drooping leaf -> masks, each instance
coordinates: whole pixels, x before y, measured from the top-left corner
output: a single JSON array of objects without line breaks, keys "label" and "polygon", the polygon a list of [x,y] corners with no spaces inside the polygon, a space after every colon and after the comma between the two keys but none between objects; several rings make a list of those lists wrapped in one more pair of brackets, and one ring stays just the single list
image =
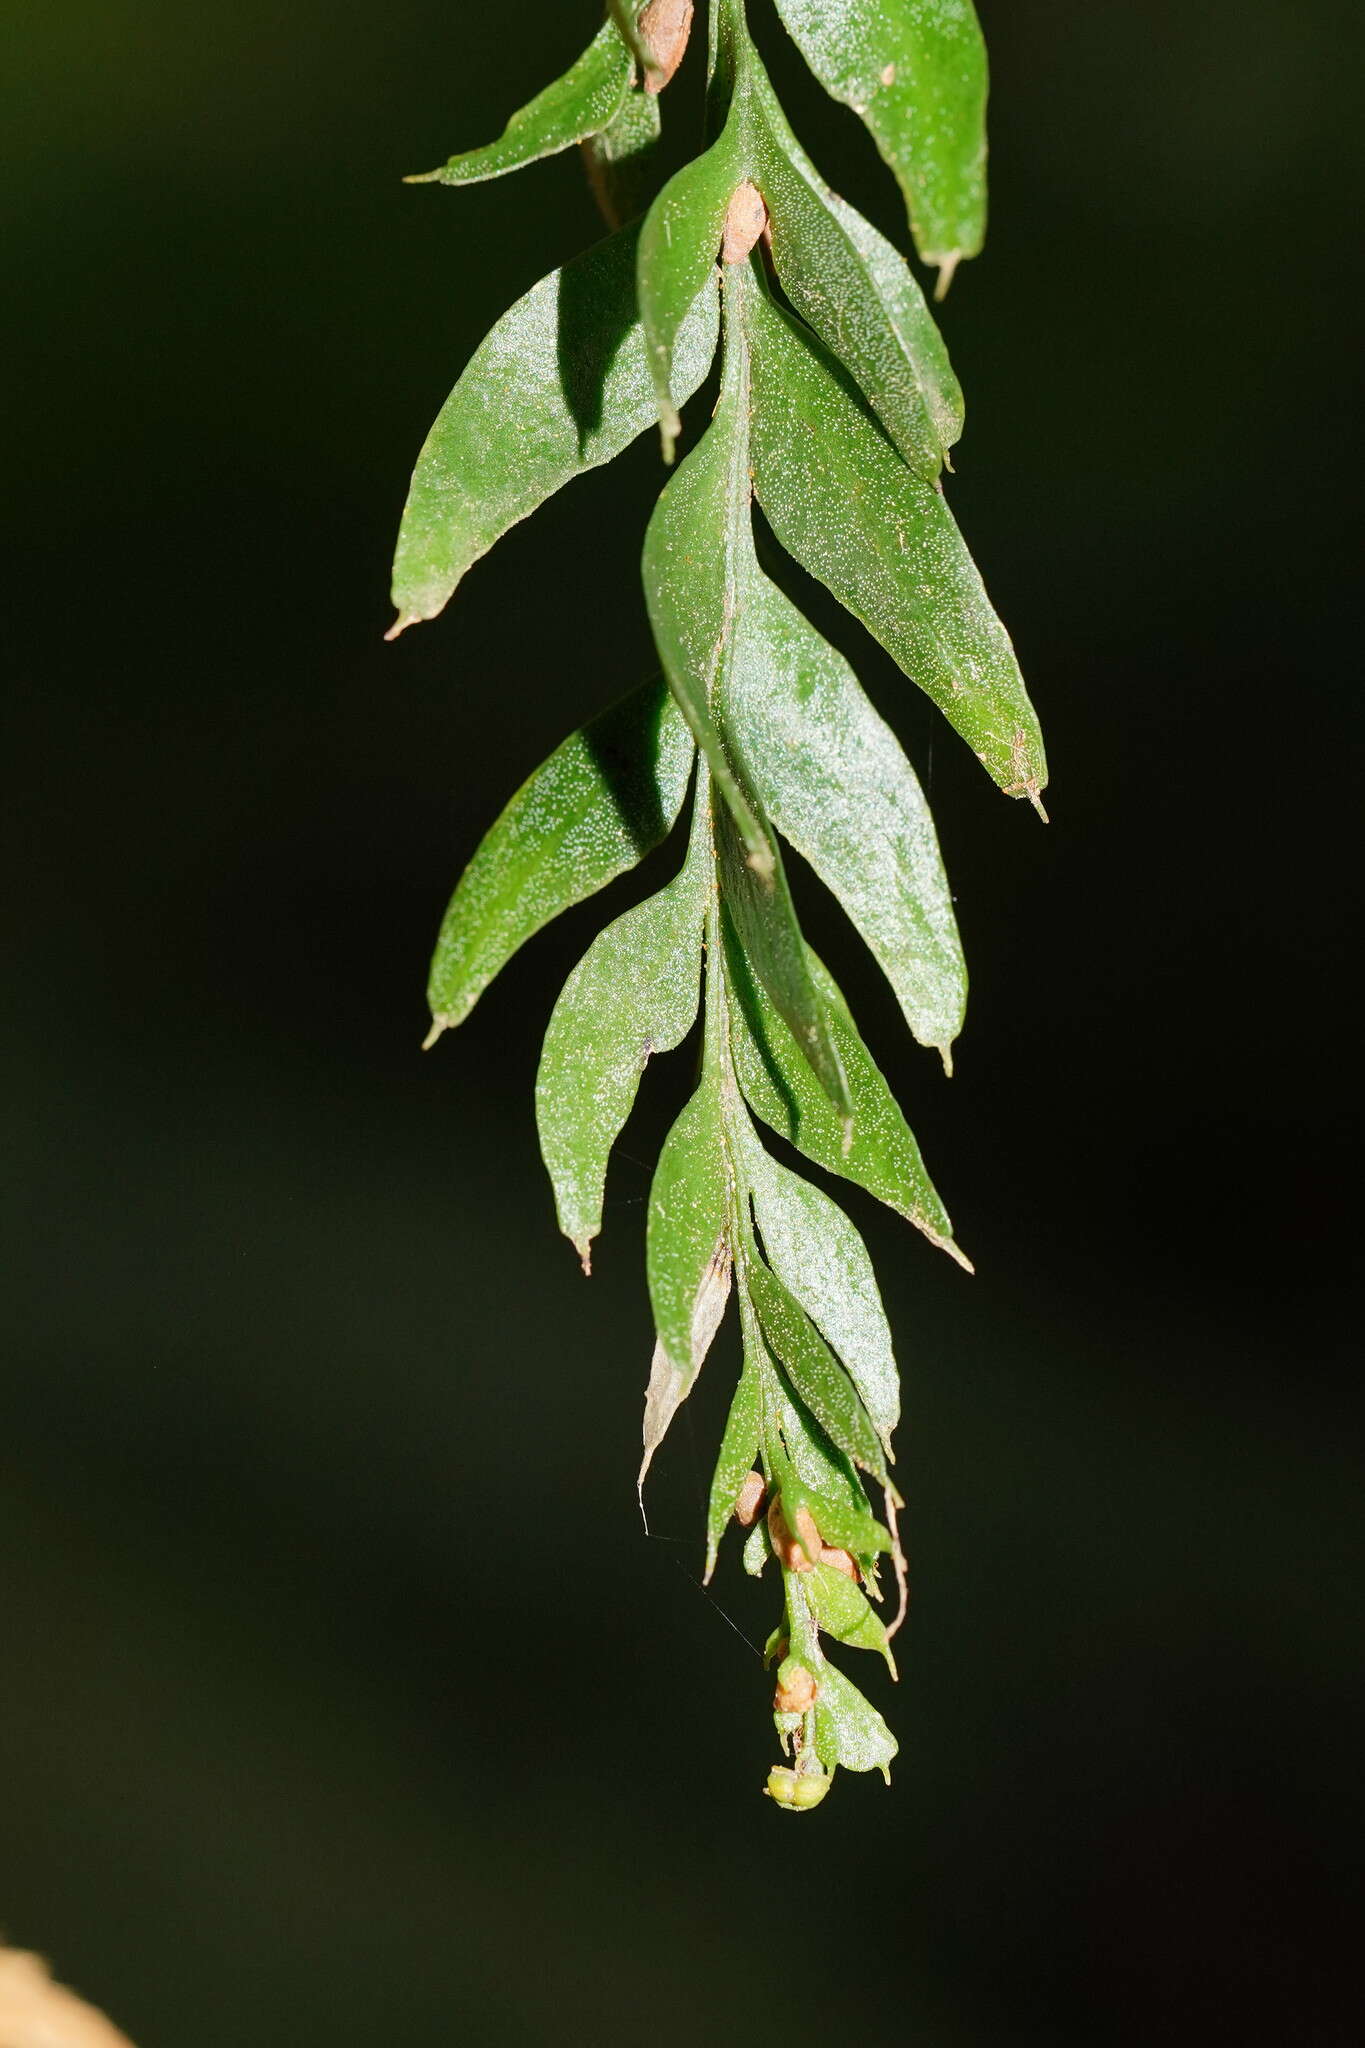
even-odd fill
[{"label": "drooping leaf", "polygon": [[582,56],[567,71],[510,118],[500,139],[488,145],[453,156],[439,169],[406,180],[460,185],[488,180],[564,149],[606,129],[620,111],[630,87],[633,58],[615,25],[607,20]]},{"label": "drooping leaf", "polygon": [[746,1280],[770,1350],[783,1366],[802,1402],[812,1411],[837,1447],[859,1466],[885,1481],[886,1471],[883,1448],[856,1388],[794,1296],[764,1261],[756,1258],[746,1261]]},{"label": "drooping leaf", "polygon": [[726,806],[717,805],[715,823],[720,883],[736,938],[842,1123],[853,1114],[853,1102],[824,1001],[811,974],[807,950],[797,920],[779,855],[766,875],[745,859],[739,832]]},{"label": "drooping leaf", "polygon": [[829,1771],[837,1766],[854,1771],[880,1770],[889,1784],[889,1767],[898,1752],[898,1745],[879,1712],[839,1669],[826,1660],[820,1672],[820,1687],[815,1710],[815,1751]]},{"label": "drooping leaf", "polygon": [[960,440],[965,414],[963,395],[934,316],[905,258],[871,223],[843,198],[823,187],[825,200],[862,256],[908,359],[912,364],[945,461],[948,451]]},{"label": "drooping leaf", "polygon": [[828,1196],[780,1164],[755,1140],[745,1151],[744,1164],[767,1262],[814,1322],[847,1371],[884,1446],[899,1419],[899,1382],[887,1320],[866,1246],[852,1223]]},{"label": "drooping leaf", "polygon": [[691,1385],[715,1329],[703,1319],[698,1335],[698,1307],[721,1267],[728,1271],[731,1254],[729,1239],[730,1198],[719,1083],[714,1068],[705,1068],[700,1085],[674,1125],[663,1147],[651,1187],[647,1229],[647,1271],[656,1332],[673,1370]]},{"label": "drooping leaf", "polygon": [[985,112],[987,76],[985,48],[970,0],[816,0],[776,0],[782,20],[826,90],[859,113],[902,188],[920,257],[950,275],[957,261],[980,251],[985,227]]},{"label": "drooping leaf", "polygon": [[432,962],[428,996],[435,1025],[442,1030],[462,1022],[488,984],[524,942],[560,912],[591,895],[636,863],[669,832],[681,807],[694,755],[693,741],[665,685],[655,680],[617,703],[565,740],[521,787],[486,834],[461,877],[444,918]]},{"label": "drooping leaf", "polygon": [[748,858],[771,872],[777,857],[772,837],[756,811],[717,724],[715,702],[737,600],[735,554],[750,518],[745,414],[740,391],[736,388],[733,356],[727,351],[726,380],[716,414],[700,441],[669,480],[649,522],[643,550],[643,582],[653,634],[668,681],[710,767],[712,778],[737,820]]},{"label": "drooping leaf", "polygon": [[761,1429],[761,1397],[759,1364],[746,1342],[745,1360],[731,1405],[709,1492],[707,1520],[707,1552],[703,1583],[712,1577],[721,1540],[732,1519],[735,1503],[744,1478],[754,1465],[758,1453]]},{"label": "drooping leaf", "polygon": [[637,1477],[637,1491],[641,1492],[655,1452],[660,1446],[677,1411],[690,1392],[724,1316],[731,1289],[731,1266],[728,1247],[722,1242],[704,1276],[694,1304],[691,1331],[692,1364],[681,1372],[674,1364],[661,1341],[655,1343],[645,1401],[642,1460]]},{"label": "drooping leaf", "polygon": [[[719,722],[731,694],[730,671],[744,660],[755,631],[749,626],[749,606],[762,601],[766,587],[754,557],[748,469],[748,389],[743,332],[736,318],[728,324],[723,388],[714,420],[660,497],[647,533],[644,554],[645,587],[656,644],[674,692],[707,758],[724,802],[715,805],[721,885],[729,904],[739,942],[840,1114],[849,1112],[849,1098],[820,998],[812,983],[778,848],[752,796],[744,767]],[[742,271],[727,272],[727,294],[743,291],[746,281]]]},{"label": "drooping leaf", "polygon": [[[654,388],[635,302],[635,257],[640,228],[632,224],[543,279],[505,314],[480,345],[439,415],[419,455],[399,533],[392,594],[399,615],[388,637],[441,611],[467,569],[505,533],[572,478],[618,455],[657,416]],[[717,294],[705,279],[679,318],[672,384],[680,403],[698,387],[712,362],[718,328]]]},{"label": "drooping leaf", "polygon": [[883,1654],[894,1677],[895,1668],[884,1625],[859,1588],[841,1572],[830,1566],[822,1564],[807,1575],[807,1592],[812,1614],[820,1631],[852,1647],[865,1649]]},{"label": "drooping leaf", "polygon": [[583,141],[582,150],[590,186],[608,227],[615,230],[643,213],[655,195],[661,120],[658,97],[633,87],[627,94],[618,113],[604,129]]},{"label": "drooping leaf", "polygon": [[725,218],[732,195],[743,176],[736,132],[728,127],[708,150],[682,167],[663,188],[645,216],[640,235],[638,257],[638,299],[661,428],[665,461],[671,461],[680,425],[678,410],[686,395],[678,356],[684,322],[716,265]]},{"label": "drooping leaf", "polygon": [[920,366],[906,345],[903,320],[907,295],[900,286],[895,319],[882,281],[889,267],[879,255],[880,276],[875,274],[841,212],[832,203],[790,129],[756,59],[752,60],[747,127],[759,185],[770,214],[772,255],[777,274],[791,302],[851,373],[907,464],[932,486],[940,473],[946,449],[939,418],[931,411]]},{"label": "drooping leaf", "polygon": [[739,628],[743,652],[727,673],[726,722],[750,766],[758,799],[782,832],[842,903],[888,976],[916,1039],[939,1048],[946,1062],[966,1004],[966,971],[933,821],[917,780],[893,732],[874,710],[846,662],[769,580],[755,572]]},{"label": "drooping leaf", "polygon": [[603,1191],[609,1153],[632,1108],[640,1078],[651,1055],[677,1046],[691,1027],[698,1007],[702,932],[709,868],[696,827],[686,863],[675,881],[613,921],[600,933],[571,974],[552,1013],[541,1056],[536,1085],[536,1112],[541,1151],[554,1188],[559,1224],[587,1266],[591,1242],[601,1228]]},{"label": "drooping leaf", "polygon": [[1036,800],[1047,779],[1042,738],[1008,638],[941,495],[909,471],[863,408],[847,379],[813,335],[759,292],[748,294],[755,407],[751,439],[754,480],[759,500],[783,546],[861,619],[964,737],[1002,790]]},{"label": "drooping leaf", "polygon": [[831,1029],[839,1050],[854,1106],[851,1143],[845,1153],[843,1129],[788,1030],[727,931],[724,951],[733,1000],[730,1013],[735,1067],[745,1097],[758,1116],[820,1166],[862,1186],[905,1217],[969,1271],[970,1264],[952,1242],[950,1221],[927,1175],[917,1145],[881,1073],[856,1030],[840,992],[816,957],[811,955],[812,974],[829,1007]]}]

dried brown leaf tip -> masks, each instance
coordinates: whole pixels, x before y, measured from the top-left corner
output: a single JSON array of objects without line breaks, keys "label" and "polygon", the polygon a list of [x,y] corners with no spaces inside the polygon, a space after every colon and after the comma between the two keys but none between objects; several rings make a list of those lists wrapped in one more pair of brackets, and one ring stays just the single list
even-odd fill
[{"label": "dried brown leaf tip", "polygon": [[763,1506],[766,1488],[762,1475],[757,1470],[750,1470],[742,1483],[735,1501],[734,1516],[741,1527],[748,1529],[755,1523]]},{"label": "dried brown leaf tip", "polygon": [[809,1510],[804,1507],[797,1508],[792,1525],[786,1520],[779,1498],[774,1498],[768,1513],[768,1527],[775,1554],[785,1569],[797,1572],[811,1572],[820,1558],[821,1542],[817,1526]]},{"label": "dried brown leaf tip", "polygon": [[728,266],[743,262],[763,234],[768,224],[767,208],[761,194],[751,182],[746,180],[737,187],[731,198],[725,219],[722,246],[722,259]]},{"label": "dried brown leaf tip", "polygon": [[688,43],[694,11],[693,0],[650,0],[638,18],[639,35],[652,60],[644,83],[647,94],[657,95],[671,80],[680,65]]},{"label": "dried brown leaf tip", "polygon": [[129,2041],[105,2017],[71,1992],[52,1981],[45,1962],[30,1953],[0,1947],[0,2048],[131,2048]]}]

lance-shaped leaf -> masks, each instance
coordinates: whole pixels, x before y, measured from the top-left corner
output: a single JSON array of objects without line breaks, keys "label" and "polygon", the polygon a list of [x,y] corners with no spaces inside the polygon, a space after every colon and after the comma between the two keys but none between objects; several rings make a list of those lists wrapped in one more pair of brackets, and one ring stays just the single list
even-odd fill
[{"label": "lance-shaped leaf", "polygon": [[645,211],[657,188],[658,147],[661,133],[659,98],[640,89],[629,90],[617,115],[601,132],[584,140],[582,150],[590,186],[608,227],[615,230]]},{"label": "lance-shaped leaf", "polygon": [[710,1580],[715,1566],[720,1542],[731,1521],[739,1489],[758,1456],[761,1432],[761,1395],[759,1363],[751,1351],[746,1332],[745,1360],[730,1408],[709,1493],[707,1521],[707,1551],[703,1583]]},{"label": "lance-shaped leaf", "polygon": [[949,1067],[951,1044],[961,1025],[966,996],[966,969],[933,821],[917,779],[894,734],[874,710],[846,662],[772,583],[755,569],[738,626],[739,653],[726,674],[726,722],[751,769],[758,801],[840,901],[886,972],[916,1039],[938,1048]]},{"label": "lance-shaped leaf", "polygon": [[888,316],[915,371],[925,405],[946,463],[948,450],[961,438],[965,414],[963,395],[934,316],[904,256],[848,202],[821,185],[825,200],[858,250],[882,298]]},{"label": "lance-shaped leaf", "polygon": [[815,1750],[820,1760],[829,1771],[837,1766],[854,1771],[879,1770],[889,1784],[889,1767],[898,1752],[898,1745],[879,1712],[837,1668],[826,1660],[821,1667],[815,1715]]},{"label": "lance-shaped leaf", "polygon": [[806,1590],[812,1614],[820,1631],[852,1647],[861,1648],[883,1654],[894,1677],[895,1667],[884,1625],[857,1586],[840,1571],[822,1564],[809,1574]]},{"label": "lance-shaped leaf", "polygon": [[[691,1389],[719,1322],[728,1293],[731,1252],[729,1240],[730,1184],[718,1074],[708,1065],[697,1090],[674,1125],[663,1147],[651,1189],[647,1229],[647,1273],[658,1341],[663,1357],[652,1372],[650,1404],[646,1419],[646,1466],[673,1413]],[[669,1375],[671,1394],[662,1389],[663,1374]]]},{"label": "lance-shaped leaf", "polygon": [[846,377],[812,333],[758,292],[748,293],[754,403],[751,443],[756,494],[782,544],[865,624],[964,737],[1005,793],[1037,800],[1047,776],[1041,736],[1012,648],[941,494],[911,474],[866,412]]},{"label": "lance-shaped leaf", "polygon": [[441,168],[406,180],[461,185],[490,179],[557,152],[604,130],[619,112],[630,88],[633,64],[631,53],[614,24],[607,20],[577,63],[510,118],[501,137],[488,145],[453,156]]},{"label": "lance-shaped leaf", "polygon": [[828,1196],[774,1160],[755,1138],[745,1147],[744,1168],[766,1259],[821,1332],[846,1369],[885,1447],[899,1418],[899,1381],[888,1324],[869,1255],[856,1228]]},{"label": "lance-shaped leaf", "polygon": [[[748,394],[743,333],[735,321],[728,328],[722,396],[711,426],[663,492],[649,526],[644,551],[645,586],[656,643],[669,680],[706,756],[724,801],[714,805],[721,885],[741,944],[841,1116],[850,1112],[847,1088],[820,997],[813,984],[776,842],[752,799],[745,770],[719,724],[718,713],[729,700],[729,671],[746,656],[748,606],[761,599],[764,585],[753,550],[748,469]],[[743,277],[731,271],[727,289],[742,289]]]},{"label": "lance-shaped leaf", "polygon": [[431,967],[428,997],[437,1031],[462,1023],[487,985],[525,941],[560,912],[591,895],[631,867],[666,836],[680,811],[694,755],[693,740],[664,683],[655,680],[616,704],[564,741],[521,787],[486,834],[461,877],[444,918]]},{"label": "lance-shaped leaf", "polygon": [[698,1008],[702,930],[709,874],[705,789],[699,789],[692,844],[681,874],[665,888],[617,918],[600,933],[571,974],[554,1009],[545,1038],[536,1083],[536,1112],[541,1151],[554,1189],[559,1224],[588,1268],[591,1242],[601,1228],[604,1185],[610,1151],[633,1106],[640,1078],[651,1055],[677,1046],[691,1027]]},{"label": "lance-shaped leaf", "polygon": [[[440,612],[466,571],[508,530],[574,477],[613,458],[656,419],[654,388],[635,302],[635,253],[640,229],[631,225],[539,282],[503,316],[478,348],[432,428],[418,459],[400,529],[392,588],[398,617],[388,637]],[[718,325],[717,293],[705,282],[680,320],[673,386],[681,401],[701,384],[714,354]]]},{"label": "lance-shaped leaf", "polygon": [[733,1056],[741,1088],[755,1113],[815,1163],[864,1187],[913,1223],[968,1271],[971,1265],[952,1242],[950,1221],[927,1175],[917,1145],[880,1072],[857,1031],[837,986],[812,952],[810,959],[813,978],[826,1003],[854,1106],[851,1144],[845,1152],[843,1128],[785,1025],[727,929],[725,943]]},{"label": "lance-shaped leaf", "polygon": [[987,68],[984,44],[971,0],[910,0],[889,7],[884,0],[776,0],[781,18],[826,91],[859,113],[902,188],[920,258],[941,268],[943,290],[959,258],[977,254],[984,238]]},{"label": "lance-shaped leaf", "polygon": [[856,1388],[792,1293],[763,1260],[755,1258],[746,1263],[746,1281],[769,1348],[784,1367],[801,1401],[811,1410],[837,1447],[859,1466],[886,1482],[884,1450]]},{"label": "lance-shaped leaf", "polygon": [[[839,210],[831,205],[813,168],[793,135],[755,57],[747,104],[747,130],[756,167],[754,175],[769,210],[773,264],[791,302],[851,373],[908,465],[932,486],[947,454],[937,401],[931,409],[923,368],[907,346],[903,326],[908,297],[902,285],[897,293],[895,318],[883,282],[889,267],[879,255],[876,275]],[[937,352],[947,367],[941,341]],[[918,326],[910,332],[923,343]]]},{"label": "lance-shaped leaf", "polygon": [[690,310],[715,267],[730,199],[743,177],[737,128],[729,125],[710,148],[676,172],[652,204],[641,227],[638,256],[639,305],[660,422],[665,461],[671,461],[680,423],[677,409],[687,396],[680,358],[683,328]]}]

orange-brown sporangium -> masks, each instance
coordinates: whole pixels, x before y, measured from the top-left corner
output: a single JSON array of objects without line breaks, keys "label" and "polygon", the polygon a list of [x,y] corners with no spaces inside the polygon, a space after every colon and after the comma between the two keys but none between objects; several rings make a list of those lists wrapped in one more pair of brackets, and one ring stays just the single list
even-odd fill
[{"label": "orange-brown sporangium", "polygon": [[791,1663],[785,1669],[785,1674],[779,1674],[779,1681],[774,1697],[774,1712],[779,1713],[805,1713],[813,1706],[818,1694],[818,1685],[813,1675],[802,1665]]},{"label": "orange-brown sporangium", "polygon": [[752,1469],[745,1477],[737,1495],[734,1507],[734,1516],[740,1526],[747,1529],[755,1523],[762,1508],[766,1490],[762,1474]]},{"label": "orange-brown sporangium", "polygon": [[768,221],[767,209],[761,194],[751,182],[746,180],[737,187],[731,198],[725,219],[722,246],[722,259],[728,265],[735,265],[744,261],[763,233]]},{"label": "orange-brown sporangium", "polygon": [[768,1512],[768,1527],[774,1550],[781,1564],[788,1570],[802,1572],[813,1570],[820,1556],[821,1545],[818,1529],[808,1509],[803,1506],[796,1510],[793,1529],[784,1515],[779,1497],[774,1497]]},{"label": "orange-brown sporangium", "polygon": [[687,46],[694,12],[693,0],[650,0],[637,19],[640,36],[651,61],[645,81],[646,93],[657,95],[671,80],[680,65]]}]

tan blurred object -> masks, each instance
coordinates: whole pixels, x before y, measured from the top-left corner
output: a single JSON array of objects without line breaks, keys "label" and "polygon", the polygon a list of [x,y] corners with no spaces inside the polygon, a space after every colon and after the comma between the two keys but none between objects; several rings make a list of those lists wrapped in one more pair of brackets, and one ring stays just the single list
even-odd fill
[{"label": "tan blurred object", "polygon": [[687,46],[694,12],[694,0],[650,0],[638,18],[638,29],[646,50],[653,57],[653,64],[645,81],[645,92],[655,96],[669,83],[680,65]]},{"label": "tan blurred object", "polygon": [[132,2048],[132,2044],[104,2016],[68,1990],[52,1981],[46,1963],[31,1953],[0,1947],[0,2048]]}]

